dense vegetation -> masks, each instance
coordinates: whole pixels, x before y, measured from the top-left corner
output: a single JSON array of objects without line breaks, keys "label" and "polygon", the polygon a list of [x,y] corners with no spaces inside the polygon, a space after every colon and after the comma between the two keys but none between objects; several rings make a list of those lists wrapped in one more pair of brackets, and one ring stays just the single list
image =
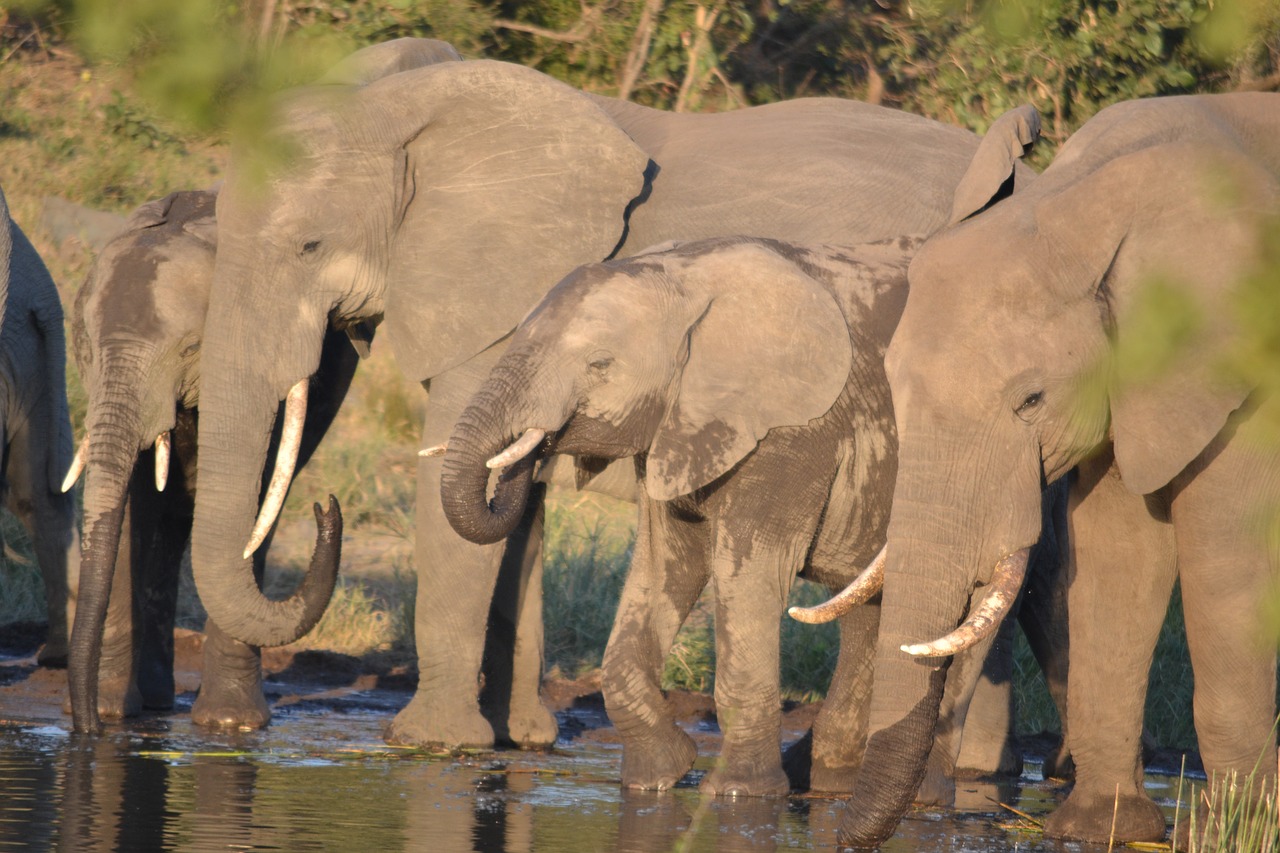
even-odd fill
[{"label": "dense vegetation", "polygon": [[[1044,115],[1046,139],[1035,162],[1047,164],[1055,147],[1093,113],[1134,96],[1280,87],[1280,5],[1269,0],[24,0],[0,5],[0,178],[20,223],[39,221],[40,198],[52,195],[117,213],[181,187],[206,186],[219,176],[231,132],[251,134],[260,123],[262,93],[312,78],[344,51],[401,35],[451,41],[467,57],[492,57],[530,65],[582,88],[673,110],[717,110],[815,94],[868,99],[981,131],[1010,105],[1031,101]],[[354,527],[406,534],[412,514],[414,449],[422,402],[387,363],[364,368],[357,390],[369,405],[351,407],[295,492],[304,496],[292,507],[305,518],[307,501],[326,490],[337,491]],[[614,536],[619,513],[585,525],[578,513],[551,511],[548,541],[548,660],[568,675],[598,664],[629,551],[627,535]],[[311,640],[338,646],[366,641],[336,636],[332,626],[376,618],[382,631],[367,645],[410,642],[412,591],[406,555],[402,550],[389,586],[339,590],[338,616]],[[1189,678],[1175,607],[1148,706],[1162,713],[1152,726],[1163,743],[1190,745]],[[834,652],[833,635],[786,625],[786,686],[792,696],[821,694]],[[706,618],[692,620],[668,666],[668,683],[707,690],[714,653]],[[34,233],[68,298],[88,265],[85,248],[50,245],[48,234]],[[1279,311],[1251,310],[1259,328],[1252,366],[1280,363]],[[12,594],[20,586],[0,570],[0,623],[39,609]],[[1055,725],[1022,677],[1022,703],[1042,708],[1024,719],[1024,729]],[[1274,300],[1273,281],[1258,290],[1264,300]]]}]

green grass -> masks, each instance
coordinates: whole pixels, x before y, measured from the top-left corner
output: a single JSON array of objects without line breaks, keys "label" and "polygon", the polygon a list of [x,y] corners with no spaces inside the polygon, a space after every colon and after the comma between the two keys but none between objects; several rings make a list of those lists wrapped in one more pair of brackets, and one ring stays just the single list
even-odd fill
[{"label": "green grass", "polygon": [[1190,785],[1187,812],[1181,810],[1182,783],[1180,779],[1178,796],[1181,805],[1175,817],[1173,838],[1178,836],[1179,822],[1189,822],[1188,853],[1275,853],[1280,850],[1280,796],[1273,781],[1269,785],[1262,782],[1260,767],[1241,780],[1237,774],[1215,779],[1207,786]]}]

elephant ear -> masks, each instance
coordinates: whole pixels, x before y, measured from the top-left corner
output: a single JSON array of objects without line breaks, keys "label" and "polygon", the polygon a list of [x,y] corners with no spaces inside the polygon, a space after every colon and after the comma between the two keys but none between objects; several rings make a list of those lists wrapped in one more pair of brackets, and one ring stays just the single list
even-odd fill
[{"label": "elephant ear", "polygon": [[429,378],[463,362],[509,333],[549,288],[575,266],[609,257],[621,243],[628,206],[643,190],[650,158],[583,93],[531,69],[499,62],[477,61],[445,64],[396,75],[363,90],[396,115],[405,147],[396,160],[396,206],[404,215],[394,238],[385,315],[386,333],[402,370],[418,380]]},{"label": "elephant ear", "polygon": [[125,231],[137,231],[165,224],[168,220],[170,210],[179,193],[174,192],[162,198],[149,201],[141,205],[130,214],[125,227]]},{"label": "elephant ear", "polygon": [[453,46],[446,42],[434,39],[405,37],[375,44],[352,53],[329,70],[316,82],[321,85],[338,85],[361,86],[400,72],[446,61],[461,61],[462,57]]},{"label": "elephant ear", "polygon": [[[1276,180],[1245,157],[1224,147],[1183,143],[1157,145],[1113,160],[1042,203],[1037,216],[1041,230],[1049,229],[1087,263],[1099,315],[1114,339],[1118,361],[1108,398],[1115,458],[1126,487],[1135,494],[1148,494],[1166,485],[1204,451],[1253,389],[1222,377],[1222,359],[1240,334],[1229,308],[1233,289],[1259,258],[1261,212],[1277,198]],[[1179,341],[1171,358],[1152,375],[1136,375],[1122,359],[1135,347],[1148,347],[1152,287],[1165,287],[1200,321],[1185,341]]]},{"label": "elephant ear", "polygon": [[850,332],[838,303],[823,285],[789,261],[763,246],[747,243],[697,258],[683,275],[685,285],[708,293],[704,308],[688,331],[686,360],[671,403],[648,451],[644,486],[651,499],[670,500],[710,484],[748,455],[771,428],[804,425],[828,412],[846,385],[852,365]]},{"label": "elephant ear", "polygon": [[1010,194],[1013,189],[1013,180],[1020,160],[1039,137],[1041,130],[1041,118],[1034,106],[1027,104],[1006,112],[994,122],[983,139],[968,169],[958,185],[953,198],[953,207],[948,225],[953,225],[982,210]]}]

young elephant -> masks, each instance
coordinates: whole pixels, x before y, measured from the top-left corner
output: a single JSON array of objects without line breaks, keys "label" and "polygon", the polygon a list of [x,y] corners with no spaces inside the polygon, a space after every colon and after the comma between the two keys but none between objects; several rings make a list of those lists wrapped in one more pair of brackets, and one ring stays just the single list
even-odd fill
[{"label": "young elephant", "polygon": [[[797,573],[836,589],[872,560],[884,541],[896,469],[894,417],[881,361],[906,298],[906,265],[919,240],[904,237],[850,248],[805,248],[767,239],[720,238],[579,268],[553,288],[517,329],[507,351],[460,418],[446,447],[441,495],[450,522],[461,535],[478,542],[500,538],[524,511],[536,449],[577,456],[581,480],[603,460],[635,456],[642,489],[638,542],[605,658],[604,689],[609,714],[624,740],[623,785],[668,789],[691,767],[697,751],[665,707],[659,686],[663,662],[681,625],[709,578],[716,588],[717,673],[715,696],[725,741],[718,765],[704,778],[703,789],[716,794],[762,795],[784,793],[790,788],[780,760],[779,622]],[[813,729],[811,787],[847,791],[860,757],[879,608],[859,607],[841,618],[841,649],[828,700]],[[490,468],[507,466],[492,505],[486,497]],[[957,702],[960,718],[973,681]]]},{"label": "young elephant", "polygon": [[72,455],[72,442],[65,383],[65,344],[61,300],[47,269],[21,229],[10,218],[4,195],[0,190],[0,462],[0,494],[6,507],[23,522],[30,534],[44,583],[49,623],[47,641],[37,657],[40,665],[65,666],[69,622],[73,619],[80,554],[74,497],[62,494],[57,485]]},{"label": "young elephant", "polygon": [[[196,487],[199,360],[216,244],[215,193],[189,190],[147,203],[133,213],[124,231],[104,248],[76,298],[72,320],[75,354],[89,397],[84,441],[66,489],[87,459],[88,471],[85,495],[84,602],[73,632],[70,684],[75,729],[96,730],[99,716],[118,717],[174,706],[173,633],[180,563],[191,532]],[[195,723],[211,726],[262,727],[271,717],[262,692],[259,650],[230,638],[211,621],[206,622],[202,684],[192,712]],[[356,370],[357,355],[341,332],[328,333],[321,363],[300,436],[299,458],[304,464],[331,422]],[[331,585],[336,570],[341,518],[332,507],[322,521],[316,557]],[[254,553],[255,576],[261,581],[267,547]]]}]

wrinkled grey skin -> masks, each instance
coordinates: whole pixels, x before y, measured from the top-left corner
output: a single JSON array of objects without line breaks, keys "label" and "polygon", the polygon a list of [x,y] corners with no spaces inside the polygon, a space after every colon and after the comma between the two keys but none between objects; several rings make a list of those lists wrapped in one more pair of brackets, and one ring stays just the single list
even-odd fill
[{"label": "wrinkled grey skin", "polygon": [[69,624],[74,620],[79,571],[80,550],[74,495],[63,495],[60,486],[72,456],[71,433],[65,383],[65,345],[62,308],[58,292],[45,266],[20,227],[10,218],[7,204],[0,190],[0,446],[3,461],[0,470],[0,494],[7,509],[22,521],[30,534],[43,580],[48,608],[48,637],[37,658],[42,666],[66,665]]},{"label": "wrinkled grey skin", "polygon": [[[86,532],[83,555],[84,623],[74,627],[69,678],[73,724],[77,731],[97,731],[100,715],[111,718],[136,715],[144,709],[172,709],[174,702],[173,633],[181,559],[189,540],[196,492],[200,353],[216,248],[215,193],[187,190],[147,203],[132,213],[124,230],[103,248],[77,296],[71,323],[76,359],[89,397],[85,423],[89,450],[84,497]],[[259,728],[271,717],[263,694],[259,650],[230,638],[210,619],[206,622],[201,689],[192,709],[193,722],[206,726]],[[308,412],[299,461],[305,463],[334,416],[353,376],[357,357],[344,334],[332,332],[327,337]],[[154,441],[162,434],[170,434],[172,448],[165,491],[156,491]],[[260,580],[268,544],[254,554],[255,574]]]},{"label": "wrinkled grey skin", "polygon": [[[1280,497],[1280,457],[1251,438],[1269,403],[1214,372],[1221,353],[1236,337],[1228,290],[1259,254],[1258,220],[1280,209],[1280,94],[1235,94],[1136,100],[1103,110],[1076,134],[1032,187],[928,241],[910,267],[910,297],[886,358],[900,441],[899,472],[889,528],[889,555],[868,749],[841,831],[844,843],[872,847],[891,834],[922,772],[941,685],[929,663],[910,660],[897,647],[937,636],[956,625],[975,586],[988,578],[997,560],[1034,542],[1040,530],[1039,486],[1080,465],[1071,488],[1070,647],[1069,722],[1077,782],[1068,799],[1046,822],[1047,835],[1101,842],[1110,837],[1114,810],[1117,841],[1163,837],[1165,822],[1141,786],[1140,734],[1149,663],[1175,577],[1180,579],[1196,685],[1194,717],[1206,770],[1250,772],[1257,762],[1274,786],[1275,646],[1258,642],[1257,606],[1276,576],[1259,534],[1259,512]],[[1167,372],[1125,384],[1110,379],[1092,407],[1077,392],[1077,381],[1131,334],[1135,300],[1154,275],[1182,288],[1205,327],[1180,346]],[[938,590],[927,600],[911,593],[924,583]]]},{"label": "wrinkled grey skin", "polygon": [[[676,634],[709,579],[716,589],[717,712],[724,734],[722,753],[701,784],[708,794],[783,795],[797,782],[784,772],[780,747],[779,622],[796,574],[839,590],[883,545],[896,470],[896,435],[882,356],[906,298],[906,266],[920,239],[903,237],[849,248],[805,247],[758,238],[719,238],[579,268],[555,286],[518,327],[500,361],[459,418],[443,461],[441,500],[450,523],[466,539],[517,523],[526,507],[489,508],[487,461],[528,428],[546,430],[550,451],[580,459],[582,480],[604,460],[634,457],[641,484],[639,535],[604,663],[603,688],[609,715],[623,738],[622,785],[642,789],[670,789],[693,766],[695,742],[676,725],[660,689],[662,670]],[[867,605],[842,617],[840,657],[824,707],[813,727],[807,787],[848,792],[863,749],[878,606]],[[957,731],[987,648],[983,646],[948,685],[959,697],[950,717]],[[1009,720],[991,737],[1002,744]]]},{"label": "wrinkled grey skin", "polygon": [[[277,605],[262,598],[239,551],[249,531],[273,413],[291,385],[315,371],[323,325],[385,320],[385,334],[404,372],[430,389],[424,443],[443,443],[462,408],[501,354],[500,342],[548,288],[574,267],[670,240],[744,233],[813,241],[872,239],[940,228],[978,139],[967,132],[909,115],[856,102],[810,99],[715,115],[677,115],[583,94],[531,69],[495,62],[446,62],[399,73],[355,89],[332,86],[294,90],[281,101],[277,130],[292,142],[292,164],[275,171],[265,193],[252,179],[244,151],[235,151],[218,206],[220,237],[203,371],[202,481],[193,534],[193,562],[198,586],[211,615],[233,636],[258,645],[285,642],[297,634],[297,604]],[[542,671],[541,521],[531,509],[530,522],[510,543],[475,548],[450,531],[439,504],[439,459],[422,459],[418,470],[417,529],[419,691],[387,730],[394,743],[488,746],[499,739],[531,747],[553,744],[557,724],[538,696]],[[270,359],[237,344],[267,317],[273,325]],[[1014,169],[1008,143],[991,148],[993,180],[1004,181]],[[483,660],[485,714],[476,695]],[[630,475],[616,478],[632,491]]]}]

